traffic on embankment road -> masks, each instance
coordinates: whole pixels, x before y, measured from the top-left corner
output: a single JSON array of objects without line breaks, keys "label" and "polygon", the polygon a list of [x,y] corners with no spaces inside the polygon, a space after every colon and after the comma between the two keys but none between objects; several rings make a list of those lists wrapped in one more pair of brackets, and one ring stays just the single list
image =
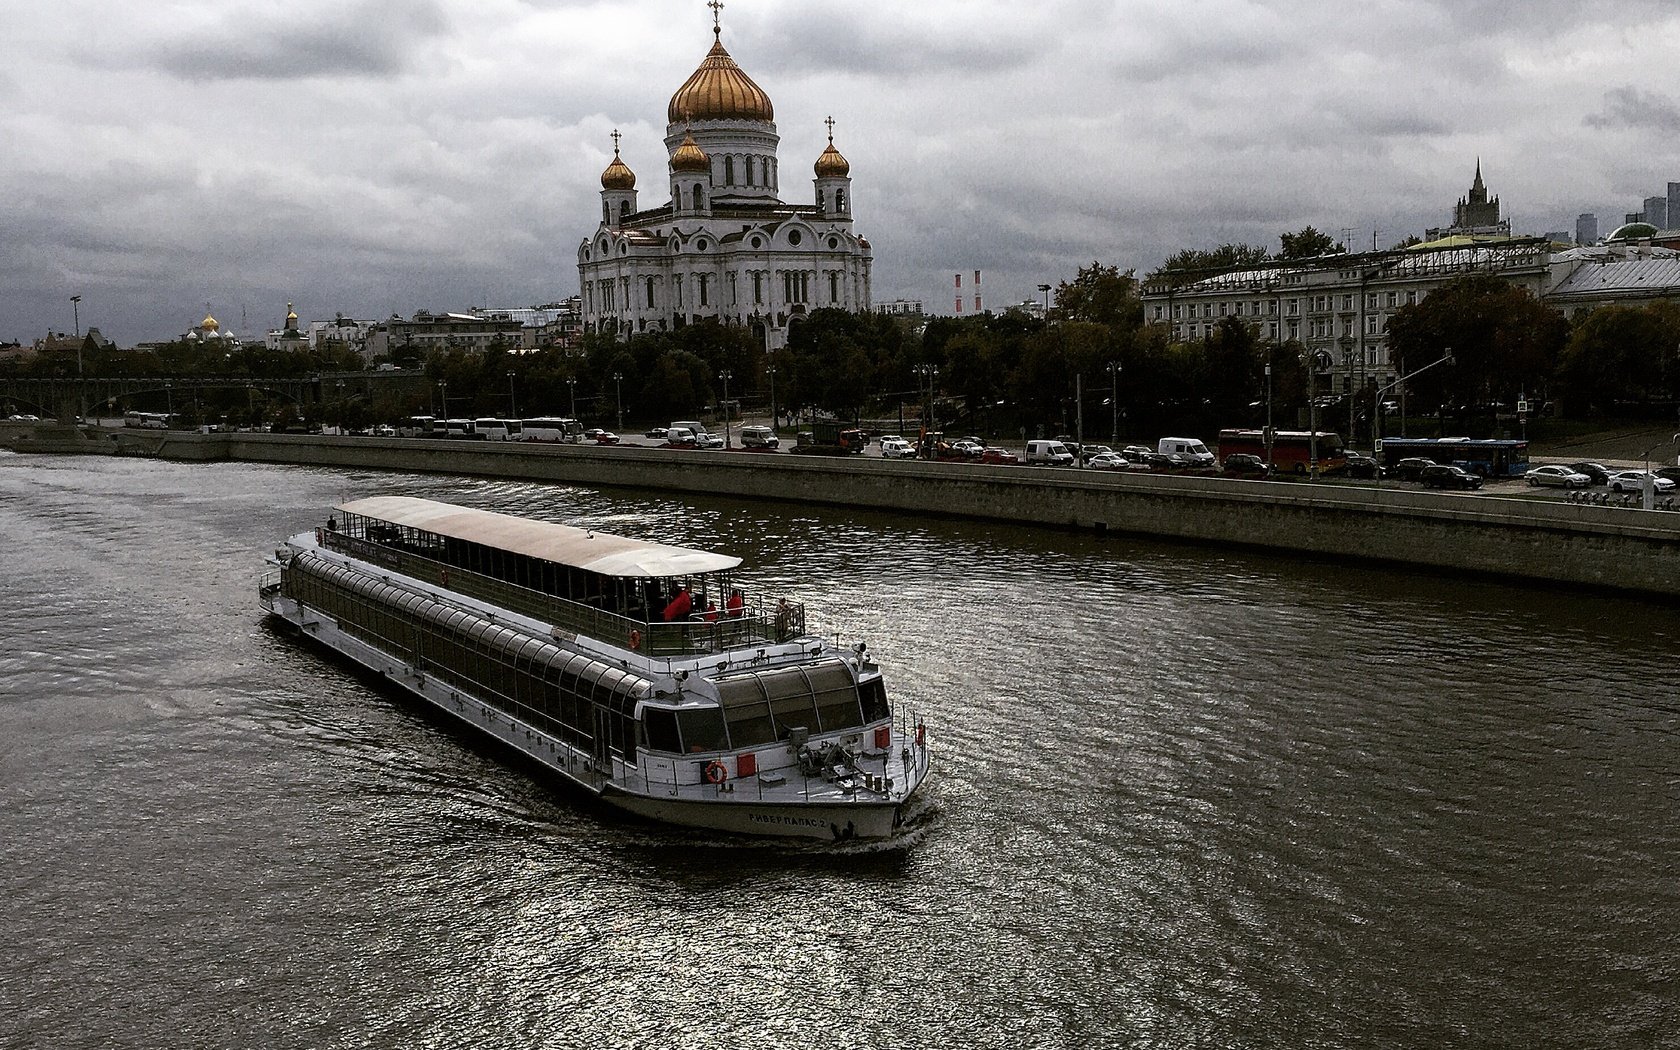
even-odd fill
[{"label": "traffic on embankment road", "polygon": [[614,444],[535,443],[462,439],[250,433],[194,433],[117,428],[95,433],[69,429],[78,446],[37,451],[94,451],[205,462],[232,460],[342,469],[461,474],[605,487],[618,487],[1032,524],[1301,553],[1341,562],[1403,564],[1451,574],[1489,574],[1559,585],[1604,588],[1670,599],[1680,594],[1680,513],[1646,512],[1626,506],[1582,502],[1507,480],[1470,492],[1428,490],[1386,479],[1256,480],[1213,473],[1083,469],[887,458],[878,453],[819,455],[649,447],[650,438]]}]

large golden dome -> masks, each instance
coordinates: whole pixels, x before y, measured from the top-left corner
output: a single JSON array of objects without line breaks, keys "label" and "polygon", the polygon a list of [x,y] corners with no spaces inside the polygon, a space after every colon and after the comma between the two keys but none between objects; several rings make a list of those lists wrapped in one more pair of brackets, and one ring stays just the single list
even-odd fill
[{"label": "large golden dome", "polygon": [[601,175],[601,184],[604,190],[618,190],[623,191],[634,190],[636,185],[636,178],[633,172],[622,160],[615,147],[615,155],[612,161]]},{"label": "large golden dome", "polygon": [[774,119],[772,103],[768,95],[739,68],[718,39],[699,67],[672,97],[668,107],[668,121],[673,124],[686,120],[742,120],[770,122]]},{"label": "large golden dome", "polygon": [[698,146],[690,131],[671,157],[670,164],[671,170],[675,172],[709,172],[711,165],[709,156]]},{"label": "large golden dome", "polygon": [[219,331],[220,325],[213,315],[208,313],[199,326],[203,330],[210,332]]}]

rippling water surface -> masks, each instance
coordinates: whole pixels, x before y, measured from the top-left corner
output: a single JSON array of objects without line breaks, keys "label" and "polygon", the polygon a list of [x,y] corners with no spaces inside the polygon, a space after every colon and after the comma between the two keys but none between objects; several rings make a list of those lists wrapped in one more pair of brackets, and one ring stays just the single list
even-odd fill
[{"label": "rippling water surface", "polygon": [[[1210,1047],[1672,1046],[1680,997],[1680,717],[1677,609],[1629,600],[1108,537],[889,515],[471,479],[0,455],[0,784],[7,802],[0,817],[0,1045],[18,1047],[1083,1046]],[[898,700],[927,712],[937,764],[911,833],[892,847],[789,847],[626,823],[261,622],[253,593],[262,554],[341,500],[385,492],[425,496],[742,554],[758,590],[804,597],[813,624],[871,644]]]}]

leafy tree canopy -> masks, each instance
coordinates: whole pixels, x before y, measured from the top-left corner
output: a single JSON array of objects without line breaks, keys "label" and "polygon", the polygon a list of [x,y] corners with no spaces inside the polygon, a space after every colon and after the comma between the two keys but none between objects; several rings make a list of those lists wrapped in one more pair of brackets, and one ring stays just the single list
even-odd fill
[{"label": "leafy tree canopy", "polygon": [[1345,247],[1336,243],[1328,234],[1323,233],[1309,225],[1297,233],[1284,233],[1280,235],[1281,248],[1276,258],[1281,261],[1290,261],[1315,258],[1327,255],[1345,253]]}]

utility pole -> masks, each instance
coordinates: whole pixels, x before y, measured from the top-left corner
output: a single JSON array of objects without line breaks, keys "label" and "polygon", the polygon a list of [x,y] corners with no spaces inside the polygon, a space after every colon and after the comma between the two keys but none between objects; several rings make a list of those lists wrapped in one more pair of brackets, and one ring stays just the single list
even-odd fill
[{"label": "utility pole", "polygon": [[732,448],[729,390],[729,382],[732,376],[732,371],[724,370],[719,373],[719,378],[723,384],[724,397],[722,406],[724,410],[726,438],[726,451]]}]

